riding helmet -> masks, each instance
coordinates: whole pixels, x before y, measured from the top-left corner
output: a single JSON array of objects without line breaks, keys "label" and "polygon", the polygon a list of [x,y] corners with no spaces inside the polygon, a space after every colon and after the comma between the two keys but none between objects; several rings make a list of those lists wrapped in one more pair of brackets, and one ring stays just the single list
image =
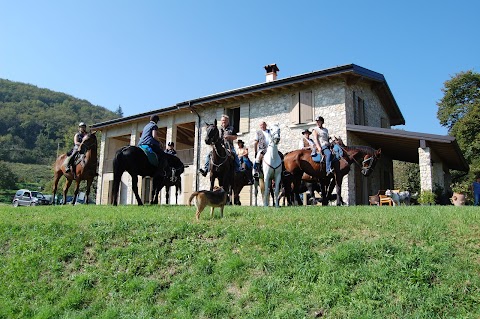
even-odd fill
[{"label": "riding helmet", "polygon": [[80,122],[78,126],[81,127],[86,127],[86,123],[82,122]]}]

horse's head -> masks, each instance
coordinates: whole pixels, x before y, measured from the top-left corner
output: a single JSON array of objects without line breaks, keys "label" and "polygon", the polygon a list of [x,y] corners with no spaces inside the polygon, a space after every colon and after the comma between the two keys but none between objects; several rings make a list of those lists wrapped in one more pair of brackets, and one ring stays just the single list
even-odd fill
[{"label": "horse's head", "polygon": [[220,136],[219,130],[217,126],[217,121],[216,118],[213,124],[207,124],[206,132],[207,132],[205,140],[205,142],[207,145],[211,145],[215,143],[219,140]]},{"label": "horse's head", "polygon": [[375,167],[377,160],[380,158],[381,154],[381,149],[376,150],[372,149],[371,150],[371,151],[364,152],[363,157],[363,159],[361,167],[361,173],[365,176],[369,176],[373,171]]},{"label": "horse's head", "polygon": [[270,129],[270,133],[271,141],[272,142],[277,145],[280,141],[280,128],[278,124],[274,124]]},{"label": "horse's head", "polygon": [[92,132],[88,133],[83,137],[80,147],[80,149],[85,151],[91,149],[96,148],[97,146],[96,130]]}]

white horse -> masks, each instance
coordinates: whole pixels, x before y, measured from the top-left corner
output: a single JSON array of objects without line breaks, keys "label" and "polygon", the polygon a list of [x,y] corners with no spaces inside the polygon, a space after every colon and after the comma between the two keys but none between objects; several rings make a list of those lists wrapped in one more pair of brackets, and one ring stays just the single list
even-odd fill
[{"label": "white horse", "polygon": [[275,183],[274,199],[275,203],[275,207],[279,207],[279,189],[281,181],[282,165],[282,161],[278,153],[278,144],[280,141],[280,129],[277,123],[270,130],[270,141],[265,154],[263,158],[263,170],[265,190],[264,191],[264,206],[268,206],[269,202],[269,196],[271,183],[271,179],[274,179]]}]

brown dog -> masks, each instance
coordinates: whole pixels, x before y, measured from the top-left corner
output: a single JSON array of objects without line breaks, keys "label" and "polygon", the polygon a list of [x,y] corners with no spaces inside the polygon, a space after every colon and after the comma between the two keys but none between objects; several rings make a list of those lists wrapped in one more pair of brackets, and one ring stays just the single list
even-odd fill
[{"label": "brown dog", "polygon": [[189,204],[191,207],[191,201],[195,196],[195,205],[197,209],[196,214],[196,220],[199,220],[200,214],[204,210],[206,206],[211,206],[211,216],[213,219],[214,207],[220,207],[220,216],[223,217],[223,213],[224,207],[227,201],[227,194],[222,187],[217,187],[212,191],[202,190],[197,192],[193,192],[189,199]]}]

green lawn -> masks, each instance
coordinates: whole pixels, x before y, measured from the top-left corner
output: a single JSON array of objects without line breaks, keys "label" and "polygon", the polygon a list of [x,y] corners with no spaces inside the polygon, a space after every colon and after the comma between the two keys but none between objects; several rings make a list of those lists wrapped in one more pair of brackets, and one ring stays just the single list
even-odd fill
[{"label": "green lawn", "polygon": [[226,207],[224,218],[211,219],[206,209],[197,223],[194,219],[194,208],[182,206],[90,206],[79,205],[72,207],[0,207],[0,318],[316,318],[480,318],[480,211],[478,207],[429,206],[401,207],[312,207],[282,208]]}]

